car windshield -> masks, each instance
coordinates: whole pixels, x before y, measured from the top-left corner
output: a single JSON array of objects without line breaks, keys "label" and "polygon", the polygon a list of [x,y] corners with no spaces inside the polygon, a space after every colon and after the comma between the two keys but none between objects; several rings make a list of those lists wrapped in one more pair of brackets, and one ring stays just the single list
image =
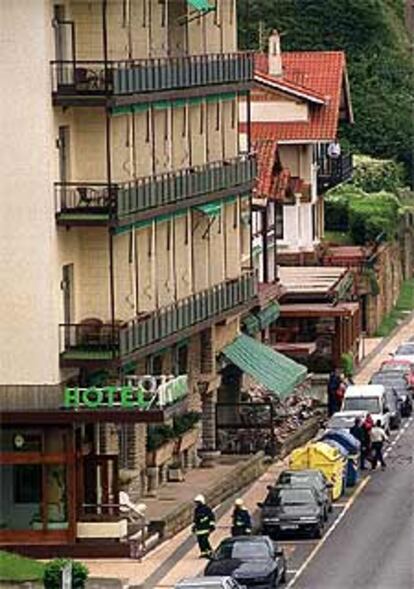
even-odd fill
[{"label": "car windshield", "polygon": [[409,344],[404,344],[398,347],[396,351],[396,355],[414,355],[414,343],[407,343]]},{"label": "car windshield", "polygon": [[275,500],[276,504],[285,506],[290,505],[300,505],[307,504],[315,502],[314,496],[311,490],[305,489],[283,489],[278,491]]},{"label": "car windshield", "polygon": [[249,560],[266,559],[270,558],[270,552],[269,547],[266,542],[255,542],[245,541],[239,542],[235,542],[222,544],[217,551],[216,555],[218,559],[234,559]]},{"label": "car windshield", "polygon": [[283,473],[279,480],[280,484],[283,484],[296,486],[309,487],[307,486],[320,488],[321,485],[319,477],[311,474],[312,473],[302,473],[304,474],[296,473]]},{"label": "car windshield", "polygon": [[384,373],[393,373],[397,372],[397,373],[401,372],[406,373],[410,372],[410,367],[408,364],[402,363],[392,363],[388,364],[383,364],[381,368],[381,372]]},{"label": "car windshield", "polygon": [[343,410],[346,411],[367,411],[365,412],[376,414],[380,413],[380,408],[379,399],[374,397],[349,397],[344,399],[344,403]]}]

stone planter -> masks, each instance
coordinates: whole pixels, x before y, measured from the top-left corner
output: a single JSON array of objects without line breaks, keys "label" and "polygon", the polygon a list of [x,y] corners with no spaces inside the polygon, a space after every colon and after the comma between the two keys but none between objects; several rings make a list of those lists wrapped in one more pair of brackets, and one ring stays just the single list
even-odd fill
[{"label": "stone planter", "polygon": [[165,464],[172,459],[174,452],[176,441],[175,440],[171,440],[155,450],[147,451],[146,456],[146,467],[154,467],[161,466]]},{"label": "stone planter", "polygon": [[194,427],[186,432],[179,438],[177,446],[177,453],[183,452],[193,446],[198,442],[200,431],[199,427]]}]

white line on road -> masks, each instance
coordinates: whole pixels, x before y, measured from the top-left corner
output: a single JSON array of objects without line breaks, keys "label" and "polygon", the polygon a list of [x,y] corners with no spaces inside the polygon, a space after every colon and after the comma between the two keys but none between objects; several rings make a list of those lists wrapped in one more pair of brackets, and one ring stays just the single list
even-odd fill
[{"label": "white line on road", "polygon": [[348,502],[343,510],[338,517],[333,523],[326,533],[321,541],[317,545],[298,570],[294,577],[288,584],[286,589],[291,589],[302,574],[308,565],[313,559],[334,531],[345,516],[357,498],[368,483],[371,478],[371,475],[368,475],[361,483],[355,493]]}]

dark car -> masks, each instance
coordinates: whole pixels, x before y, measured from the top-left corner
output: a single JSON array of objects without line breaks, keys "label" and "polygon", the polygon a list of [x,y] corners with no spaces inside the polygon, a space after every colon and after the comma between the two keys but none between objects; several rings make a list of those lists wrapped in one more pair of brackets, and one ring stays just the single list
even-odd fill
[{"label": "dark car", "polygon": [[228,575],[235,579],[240,585],[257,589],[268,589],[273,588],[286,581],[286,560],[283,550],[279,549],[268,537],[242,536],[223,540],[213,555],[212,559],[207,566],[204,575],[209,576],[221,576]]},{"label": "dark car", "polygon": [[305,488],[309,487],[314,489],[318,496],[318,500],[323,508],[325,521],[328,519],[328,513],[332,511],[332,484],[330,483],[322,472],[316,469],[305,469],[303,470],[286,470],[281,473],[276,483],[276,486],[281,486],[279,485]]},{"label": "dark car", "polygon": [[[391,394],[395,395],[400,412],[403,417],[407,417],[411,415],[413,407],[412,404],[412,400],[407,381],[403,374],[395,372],[380,371],[374,374],[371,379],[371,384],[383,384],[386,389],[387,399],[391,398]],[[392,419],[391,421],[391,427],[392,425]]]},{"label": "dark car", "polygon": [[318,538],[322,536],[324,525],[324,511],[318,500],[318,495],[314,489],[307,487],[287,487],[283,486],[271,488],[264,502],[257,505],[261,508],[261,525],[262,533],[271,536],[279,536],[284,533],[306,533]]}]

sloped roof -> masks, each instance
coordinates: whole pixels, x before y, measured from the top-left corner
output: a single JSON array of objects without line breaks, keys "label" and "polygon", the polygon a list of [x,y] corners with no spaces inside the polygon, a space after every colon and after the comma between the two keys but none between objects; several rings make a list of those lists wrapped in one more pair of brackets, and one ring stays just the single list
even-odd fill
[{"label": "sloped roof", "polygon": [[257,160],[257,178],[255,190],[257,196],[262,198],[283,199],[287,187],[290,179],[290,173],[286,170],[275,170],[275,166],[278,162],[278,153],[277,142],[272,140],[266,140],[264,141],[258,141],[253,143],[253,150],[255,151]]},{"label": "sloped roof", "polygon": [[[269,90],[278,90],[310,102],[309,106],[310,116],[309,121],[283,122],[251,122],[252,140],[263,139],[278,141],[307,141],[324,140],[328,141],[334,139],[337,133],[340,110],[341,93],[343,87],[348,91],[345,54],[341,51],[317,51],[313,52],[286,52],[282,54],[283,75],[279,77],[268,75],[268,54],[257,54],[255,58],[256,82],[261,86],[265,86]],[[349,114],[352,121],[352,114],[348,95]],[[245,130],[246,124],[241,124],[241,131]]]}]

